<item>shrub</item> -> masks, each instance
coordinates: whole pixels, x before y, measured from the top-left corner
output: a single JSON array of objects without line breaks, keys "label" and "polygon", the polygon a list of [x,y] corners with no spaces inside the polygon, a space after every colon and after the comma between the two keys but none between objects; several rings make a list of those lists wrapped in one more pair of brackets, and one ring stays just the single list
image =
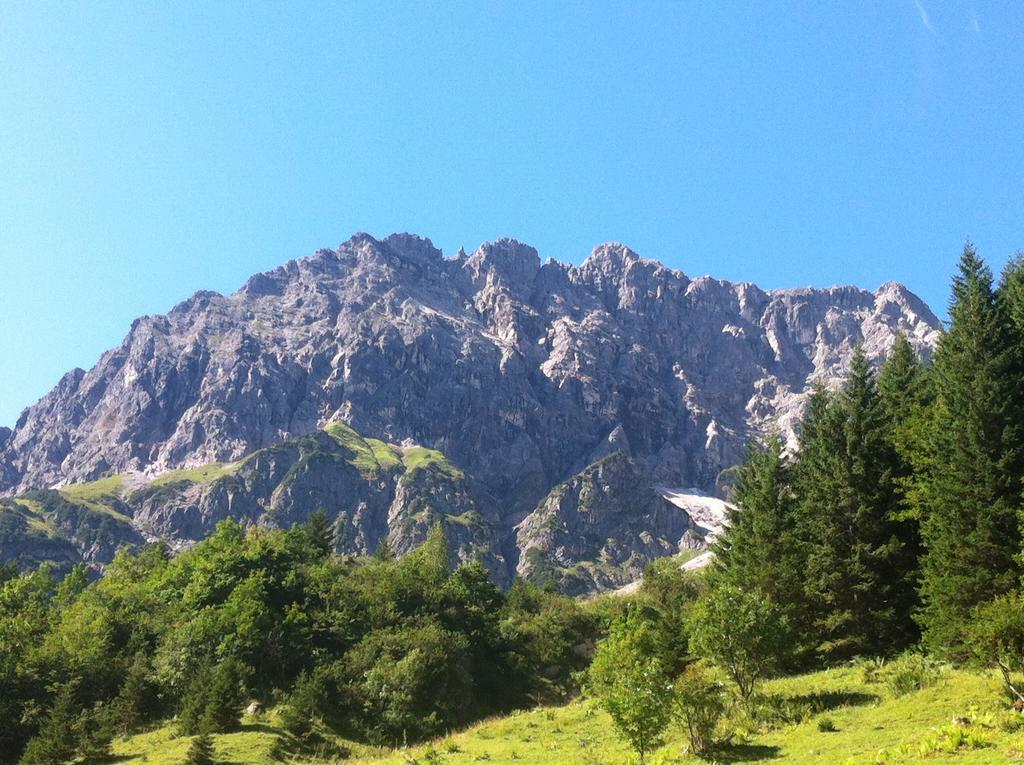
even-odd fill
[{"label": "shrub", "polygon": [[861,674],[861,679],[864,684],[874,684],[882,681],[882,676],[886,666],[886,660],[883,656],[873,658],[865,658],[854,661],[855,668],[859,670]]},{"label": "shrub", "polygon": [[435,623],[425,621],[421,625],[377,630],[370,633],[345,656],[343,672],[347,680],[346,694],[350,705],[349,712],[368,737],[377,744],[396,744],[406,739],[420,739],[435,735],[473,714],[476,696],[473,678],[466,670],[464,659],[468,643],[464,636],[443,629]]},{"label": "shrub", "polygon": [[937,728],[933,728],[933,732],[919,744],[919,752],[922,756],[926,756],[937,753],[954,753],[962,749],[977,749],[989,746],[989,741],[984,731],[968,726],[950,724]]},{"label": "shrub", "polygon": [[818,719],[816,724],[819,731],[824,733],[831,732],[835,732],[838,730],[832,718],[828,717],[823,717]]},{"label": "shrub", "polygon": [[911,692],[932,686],[939,680],[943,665],[925,654],[912,652],[904,654],[889,664],[885,674],[887,687],[894,696],[901,696]]},{"label": "shrub", "polygon": [[714,732],[725,711],[724,687],[706,669],[699,665],[690,665],[676,681],[674,698],[678,715],[686,725],[691,751],[698,756],[703,756],[711,750],[714,744]]},{"label": "shrub", "polygon": [[773,695],[758,695],[741,709],[737,719],[750,732],[770,730],[783,726],[799,724],[808,721],[819,711],[811,700]]}]

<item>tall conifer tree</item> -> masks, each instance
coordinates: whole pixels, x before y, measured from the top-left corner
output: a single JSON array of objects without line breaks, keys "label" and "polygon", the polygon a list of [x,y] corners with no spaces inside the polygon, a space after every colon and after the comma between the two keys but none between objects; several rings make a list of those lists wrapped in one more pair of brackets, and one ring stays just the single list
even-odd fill
[{"label": "tall conifer tree", "polygon": [[878,388],[893,460],[892,475],[897,496],[896,518],[899,522],[897,530],[902,546],[898,562],[894,561],[895,571],[904,577],[903,596],[900,601],[903,623],[915,638],[917,631],[910,620],[919,605],[918,589],[920,576],[919,562],[922,551],[919,519],[913,501],[915,486],[915,459],[921,450],[922,434],[926,423],[931,395],[927,369],[906,337],[900,333],[893,343],[878,374]]},{"label": "tall conifer tree", "polygon": [[801,574],[794,537],[794,500],[791,484],[791,471],[782,440],[778,434],[773,434],[762,448],[753,443],[749,447],[747,460],[739,467],[731,498],[737,509],[730,512],[726,529],[713,548],[716,555],[714,581],[759,590],[770,596],[783,610],[791,624],[797,625],[803,612]]},{"label": "tall conifer tree", "polygon": [[[922,596],[924,605],[919,617],[928,646],[954,659],[965,655],[964,629],[972,608],[1010,590],[1019,579],[1020,530],[1018,525],[1019,493],[1018,407],[1008,316],[1011,300],[1007,297],[1005,310],[999,310],[990,271],[969,242],[965,246],[954,280],[949,329],[941,337],[933,368],[935,399],[927,429],[924,460],[917,495],[926,551],[922,560]],[[1007,296],[1017,276],[1012,272],[1005,283]]]},{"label": "tall conifer tree", "polygon": [[898,517],[900,495],[895,480],[896,457],[875,375],[861,347],[856,348],[846,383],[836,395],[815,391],[808,411],[796,473],[797,494],[799,498],[799,535],[806,554],[804,589],[813,622],[812,631],[820,654],[831,659],[892,650],[913,640],[913,627],[910,617],[913,595],[912,581],[905,570],[907,563],[902,524]]}]

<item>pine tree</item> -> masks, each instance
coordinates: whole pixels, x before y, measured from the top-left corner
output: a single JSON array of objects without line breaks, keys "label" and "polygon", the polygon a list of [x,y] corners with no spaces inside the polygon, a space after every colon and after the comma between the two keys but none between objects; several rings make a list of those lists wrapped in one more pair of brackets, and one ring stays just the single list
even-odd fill
[{"label": "pine tree", "polygon": [[226,659],[215,665],[204,663],[195,671],[181,705],[178,718],[183,733],[190,735],[201,733],[217,733],[230,731],[238,726],[243,704],[242,680],[243,676],[242,668],[235,659]]},{"label": "pine tree", "polygon": [[919,598],[916,592],[920,575],[920,558],[923,552],[920,529],[920,520],[913,499],[916,489],[915,465],[919,460],[923,445],[923,430],[927,420],[931,398],[930,382],[927,369],[905,336],[900,333],[889,350],[878,376],[878,389],[893,460],[892,476],[897,497],[894,520],[899,521],[897,531],[902,547],[894,569],[904,577],[903,590],[905,598],[900,608],[905,609],[904,623],[915,640],[919,637],[917,628],[907,616],[919,608]]},{"label": "pine tree", "polygon": [[200,731],[204,733],[223,732],[234,730],[238,726],[243,706],[242,677],[242,669],[236,660],[226,659],[219,663],[212,677],[208,679],[209,687],[207,701],[200,724]]},{"label": "pine tree", "polygon": [[797,558],[800,562],[798,569],[803,581],[799,597],[803,603],[800,634],[815,649],[822,640],[820,622],[826,618],[828,611],[827,598],[832,589],[830,582],[810,582],[808,564],[818,539],[826,533],[821,528],[820,507],[827,505],[838,492],[833,482],[838,473],[836,445],[839,439],[834,394],[816,381],[806,405],[800,425],[798,451],[792,470],[792,477],[796,502],[794,544]]},{"label": "pine tree", "polygon": [[1024,253],[1018,253],[1004,268],[996,295],[996,304],[1005,333],[1007,348],[1006,369],[1004,380],[1007,399],[1007,415],[1004,420],[1003,444],[1004,450],[1003,461],[1004,469],[1010,482],[1010,492],[1016,491],[1019,497],[1024,489],[1024,385],[1019,383],[1024,380]]},{"label": "pine tree", "polygon": [[153,718],[157,705],[156,695],[149,677],[151,670],[150,662],[144,654],[140,653],[135,656],[119,693],[112,706],[111,714],[115,730],[122,735],[130,733],[142,723]]},{"label": "pine tree", "polygon": [[35,737],[30,740],[20,761],[24,765],[61,765],[73,759],[76,753],[76,729],[79,718],[79,710],[74,686],[69,683],[61,687],[54,700],[52,707]]},{"label": "pine tree", "polygon": [[314,729],[315,720],[320,714],[320,710],[323,703],[324,692],[323,685],[319,677],[303,672],[296,681],[292,690],[285,699],[285,703],[280,714],[281,727],[288,733],[298,739],[305,739]]},{"label": "pine tree", "polygon": [[[917,412],[928,400],[927,382],[924,364],[920,360],[906,336],[900,333],[889,350],[878,376],[878,388],[886,418],[894,430],[911,421]],[[899,441],[898,437],[894,437],[893,441]]]},{"label": "pine tree", "polygon": [[390,561],[395,559],[395,556],[387,536],[383,536],[374,553],[374,558],[379,561]]},{"label": "pine tree", "polygon": [[422,572],[427,579],[435,581],[439,583],[444,582],[452,571],[447,533],[445,529],[443,521],[438,520],[431,528],[424,543],[416,550],[414,554],[422,567]]},{"label": "pine tree", "polygon": [[83,710],[79,715],[75,728],[76,749],[85,762],[103,761],[111,756],[111,746],[115,733],[115,729],[112,709],[109,705],[97,704],[91,709]]},{"label": "pine tree", "polygon": [[312,550],[320,556],[325,557],[334,551],[334,542],[335,534],[324,510],[318,509],[310,515],[303,529],[307,540]]},{"label": "pine tree", "polygon": [[213,739],[208,733],[204,733],[193,738],[186,756],[184,765],[215,765]]},{"label": "pine tree", "polygon": [[934,400],[926,432],[925,456],[920,465],[922,474],[915,497],[922,520],[922,535],[926,550],[922,560],[922,609],[919,617],[927,644],[937,652],[955,658],[966,655],[964,631],[972,608],[1009,591],[1020,578],[1018,558],[1021,536],[1018,525],[1019,491],[1018,404],[1007,315],[1013,303],[1017,273],[1011,273],[1006,285],[1006,310],[1000,310],[993,290],[991,273],[969,242],[965,246],[953,284],[950,326],[940,339],[933,366]]},{"label": "pine tree", "polygon": [[848,658],[853,655],[889,651],[909,643],[915,634],[909,615],[914,602],[913,580],[906,567],[914,564],[906,549],[907,531],[899,517],[901,495],[895,479],[897,460],[875,375],[861,347],[856,348],[847,378],[839,393],[831,396],[819,390],[813,394],[801,440],[802,447],[796,468],[796,486],[799,499],[798,534],[805,555],[804,586],[818,651],[828,659]]},{"label": "pine tree", "polygon": [[795,538],[795,500],[792,490],[791,467],[783,453],[784,445],[778,434],[773,434],[762,448],[753,443],[749,446],[747,458],[736,473],[736,482],[730,496],[737,509],[730,512],[726,529],[713,547],[716,557],[713,574],[714,582],[759,589],[777,603],[794,626],[800,622],[804,609],[801,580],[801,570]]}]

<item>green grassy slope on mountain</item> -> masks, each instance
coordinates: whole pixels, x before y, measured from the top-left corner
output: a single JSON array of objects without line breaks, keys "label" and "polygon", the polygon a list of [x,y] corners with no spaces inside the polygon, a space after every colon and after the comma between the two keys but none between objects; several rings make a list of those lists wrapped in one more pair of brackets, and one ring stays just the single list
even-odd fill
[{"label": "green grassy slope on mountain", "polygon": [[142,473],[116,474],[79,484],[32,491],[4,502],[8,517],[0,520],[0,562],[15,561],[22,567],[53,560],[61,572],[79,560],[98,568],[110,561],[120,544],[138,545],[148,539],[163,539],[174,547],[196,541],[211,532],[217,520],[229,515],[245,523],[261,522],[261,517],[289,525],[322,508],[332,519],[343,516],[370,528],[353,529],[352,537],[380,535],[380,521],[356,510],[362,506],[374,507],[378,517],[390,505],[400,482],[404,510],[401,527],[414,536],[403,543],[413,547],[422,535],[416,517],[428,528],[437,516],[449,518],[459,532],[455,537],[475,549],[490,544],[490,536],[469,540],[471,530],[486,526],[462,487],[465,477],[440,451],[418,446],[402,447],[362,435],[343,422],[333,422],[320,430],[255,451],[233,462],[216,462],[164,471],[155,477]]}]

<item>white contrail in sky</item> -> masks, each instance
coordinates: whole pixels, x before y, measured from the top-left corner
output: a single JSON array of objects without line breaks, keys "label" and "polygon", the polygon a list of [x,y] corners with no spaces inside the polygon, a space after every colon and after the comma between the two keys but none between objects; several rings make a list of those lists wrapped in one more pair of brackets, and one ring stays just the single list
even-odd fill
[{"label": "white contrail in sky", "polygon": [[914,4],[919,14],[922,23],[930,33],[935,34],[935,31],[932,25],[927,11],[920,0],[914,0]]}]

